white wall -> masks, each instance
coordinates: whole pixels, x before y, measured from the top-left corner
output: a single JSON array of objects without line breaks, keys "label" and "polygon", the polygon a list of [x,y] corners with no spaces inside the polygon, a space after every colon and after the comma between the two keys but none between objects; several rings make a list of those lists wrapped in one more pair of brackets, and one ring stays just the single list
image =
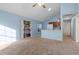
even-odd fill
[{"label": "white wall", "polygon": [[75,20],[76,20],[74,16],[71,20],[71,36],[74,41],[75,39],[75,28],[76,30],[75,23],[76,25]]},{"label": "white wall", "polygon": [[76,18],[75,22],[76,20],[76,42],[79,42],[79,15],[77,15]]}]

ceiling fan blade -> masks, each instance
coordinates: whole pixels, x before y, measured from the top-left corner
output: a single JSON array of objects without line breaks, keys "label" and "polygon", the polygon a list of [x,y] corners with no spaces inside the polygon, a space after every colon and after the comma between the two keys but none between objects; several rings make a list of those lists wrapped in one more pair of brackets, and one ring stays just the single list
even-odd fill
[{"label": "ceiling fan blade", "polygon": [[47,8],[45,7],[47,6],[43,5],[42,4],[43,8]]},{"label": "ceiling fan blade", "polygon": [[32,6],[34,7],[38,4],[36,3]]}]

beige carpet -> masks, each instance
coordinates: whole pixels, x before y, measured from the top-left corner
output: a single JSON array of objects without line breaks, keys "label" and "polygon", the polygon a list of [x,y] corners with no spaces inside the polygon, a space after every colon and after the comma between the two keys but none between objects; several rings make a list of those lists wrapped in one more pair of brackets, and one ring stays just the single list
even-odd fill
[{"label": "beige carpet", "polygon": [[48,39],[36,38],[28,38],[21,40],[11,44],[11,45],[4,49],[0,51],[0,54],[3,55],[65,55],[63,54],[68,55],[72,55],[70,54],[74,55],[79,54],[79,48],[77,47],[75,42],[69,38],[65,38],[64,41],[60,42],[62,41],[56,41]]},{"label": "beige carpet", "polygon": [[6,42],[1,42],[0,40],[0,50],[4,49],[10,45],[12,43]]}]

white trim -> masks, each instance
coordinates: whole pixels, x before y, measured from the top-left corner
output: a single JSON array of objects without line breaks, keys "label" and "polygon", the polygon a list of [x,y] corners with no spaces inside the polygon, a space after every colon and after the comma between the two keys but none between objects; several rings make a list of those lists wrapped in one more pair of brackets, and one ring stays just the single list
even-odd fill
[{"label": "white trim", "polygon": [[23,22],[24,20],[22,18],[21,23],[21,39],[23,39],[23,32],[24,26]]}]

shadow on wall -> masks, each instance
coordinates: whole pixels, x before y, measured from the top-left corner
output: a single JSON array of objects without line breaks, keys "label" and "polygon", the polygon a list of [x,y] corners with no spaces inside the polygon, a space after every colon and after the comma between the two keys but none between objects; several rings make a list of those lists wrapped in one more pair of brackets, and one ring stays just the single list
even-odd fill
[{"label": "shadow on wall", "polygon": [[12,42],[16,41],[16,30],[12,28],[2,25],[0,25],[0,42]]}]

